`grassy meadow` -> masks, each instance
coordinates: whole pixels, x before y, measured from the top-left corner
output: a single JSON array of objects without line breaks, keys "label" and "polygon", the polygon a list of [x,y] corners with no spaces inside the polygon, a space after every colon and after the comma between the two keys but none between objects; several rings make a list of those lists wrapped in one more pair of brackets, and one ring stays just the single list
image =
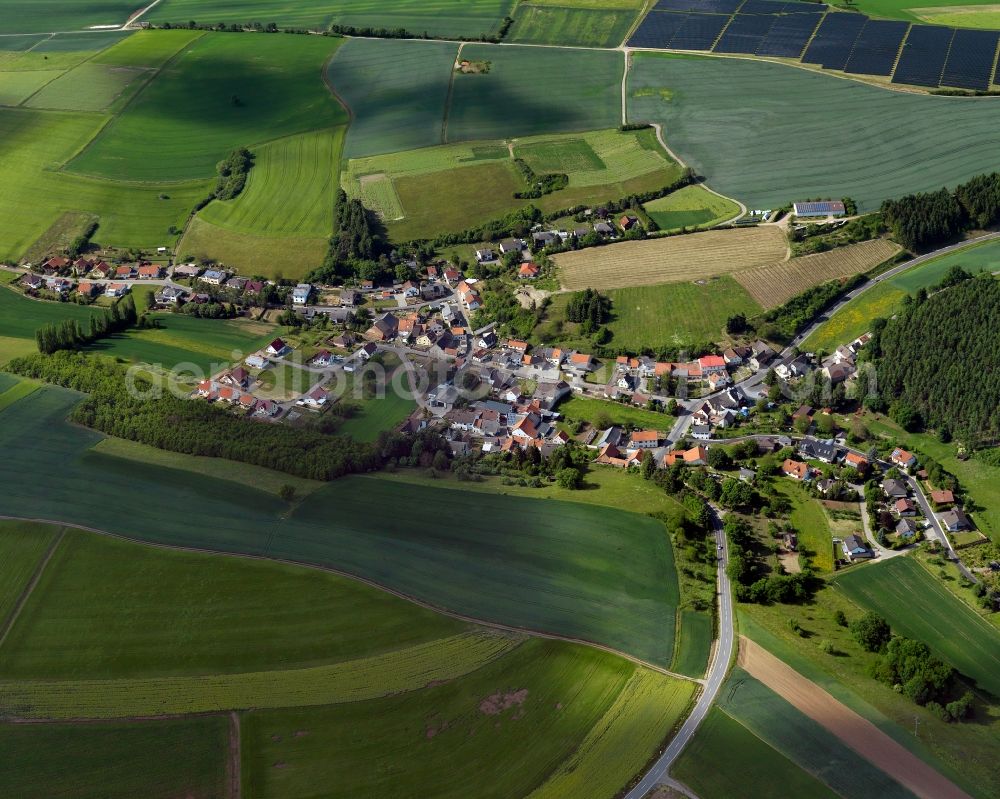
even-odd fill
[{"label": "grassy meadow", "polygon": [[700,185],[691,185],[683,188],[664,197],[646,203],[642,206],[646,212],[657,224],[661,230],[672,231],[687,228],[707,228],[733,218],[740,213],[739,207],[733,201],[710,192]]},{"label": "grassy meadow", "polygon": [[527,2],[519,3],[514,14],[514,23],[506,39],[514,43],[563,45],[590,47],[616,47],[622,43],[643,6],[641,0],[629,0],[623,3],[611,3],[609,7],[575,3],[571,1],[558,4]]},{"label": "grassy meadow", "polygon": [[878,317],[888,318],[897,311],[904,296],[914,293],[921,288],[930,288],[941,281],[951,267],[959,266],[971,273],[992,272],[1000,270],[1000,241],[988,241],[977,244],[971,243],[969,247],[931,260],[904,272],[870,289],[844,306],[805,341],[804,348],[831,351],[840,345],[851,341],[869,330],[871,320]]},{"label": "grassy meadow", "polygon": [[[61,75],[47,84],[29,98],[25,105],[33,108],[72,111],[103,111],[114,103],[126,100],[137,92],[149,75],[148,71],[137,68],[112,66],[86,62]],[[13,73],[31,75],[36,73]]]},{"label": "grassy meadow", "polygon": [[[292,510],[276,497],[234,482],[91,451],[102,435],[68,425],[64,420],[76,397],[71,392],[45,387],[0,412],[0,444],[9,455],[0,467],[0,475],[17,488],[0,498],[0,514],[62,519],[153,542],[263,555],[339,568],[442,607],[483,619],[597,641],[660,664],[671,662],[675,608],[679,600],[671,547],[663,524],[648,517],[598,505],[487,494],[359,477],[342,479],[310,494]],[[58,468],[61,480],[41,483],[30,477]],[[475,525],[440,525],[444,517],[477,519]],[[185,510],[183,514],[163,513],[164,505]],[[127,475],[129,492],[117,490]],[[417,559],[424,564],[420,571],[410,568]]]},{"label": "grassy meadow", "polygon": [[334,125],[343,119],[343,110],[326,89],[321,75],[325,64],[342,40],[322,37],[259,36],[215,33],[197,39],[163,67],[151,84],[70,163],[69,169],[76,173],[131,181],[171,181],[212,177],[216,163],[235,147],[255,145],[285,136]]},{"label": "grassy meadow", "polygon": [[[134,0],[104,0],[98,4],[84,0],[1,0],[0,6],[3,22],[0,26],[0,33],[7,34],[42,33],[82,29],[97,25],[123,25],[137,8]],[[98,36],[106,32],[97,32]]]},{"label": "grassy meadow", "polygon": [[965,605],[913,558],[895,558],[876,569],[851,571],[837,577],[833,584],[853,601],[882,615],[897,633],[922,641],[964,675],[974,680],[978,688],[1000,698],[1000,631]]},{"label": "grassy meadow", "polygon": [[[629,120],[662,122],[671,148],[715,189],[754,208],[777,208],[789,202],[812,196],[853,197],[861,210],[875,210],[882,200],[957,184],[993,168],[991,133],[1000,121],[1000,106],[959,97],[949,98],[891,92],[866,84],[766,62],[698,57],[673,58],[637,53],[628,79]],[[811,146],[792,150],[772,146],[774,142],[808,140]]]},{"label": "grassy meadow", "polygon": [[699,678],[705,675],[714,637],[713,620],[710,614],[702,611],[682,610],[680,614],[681,624],[681,632],[674,660],[671,669],[677,673]]},{"label": "grassy meadow", "polygon": [[177,797],[217,797],[230,795],[232,778],[227,767],[228,721],[219,715],[202,717],[145,721],[121,721],[104,724],[0,724],[0,747],[5,752],[0,767],[0,795],[12,797],[86,797],[96,799],[131,799],[140,796],[150,799],[173,799]]},{"label": "grassy meadow", "polygon": [[996,4],[989,0],[857,0],[856,8],[869,16],[927,22],[933,24],[977,28],[1000,28],[1000,17],[997,13]]}]

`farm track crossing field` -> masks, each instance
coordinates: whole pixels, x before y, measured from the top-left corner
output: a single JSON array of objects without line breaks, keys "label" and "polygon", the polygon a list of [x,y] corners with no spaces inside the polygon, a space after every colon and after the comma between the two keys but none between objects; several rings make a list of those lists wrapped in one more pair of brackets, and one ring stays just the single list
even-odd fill
[{"label": "farm track crossing field", "polygon": [[[661,122],[672,150],[717,190],[755,208],[777,208],[792,200],[815,196],[852,197],[862,210],[873,210],[885,199],[956,184],[993,169],[1000,105],[987,101],[908,94],[771,63],[739,59],[662,57],[650,54],[636,54],[629,76],[629,120]],[[805,142],[810,146],[790,149],[774,142]]]},{"label": "farm track crossing field", "polygon": [[590,287],[600,290],[704,279],[747,269],[780,260],[788,253],[784,233],[775,227],[764,227],[701,232],[694,234],[625,242],[556,255],[553,259],[559,268],[560,281],[563,288],[574,290]]},{"label": "farm track crossing field", "polygon": [[296,133],[333,126],[345,120],[345,113],[323,84],[322,69],[342,40],[324,37],[254,36],[211,32],[192,43],[161,70],[157,77],[71,163],[69,169],[78,173],[138,181],[174,181],[213,176],[217,162],[235,147],[249,146]]},{"label": "farm track crossing field", "polygon": [[447,116],[446,140],[450,142],[615,128],[621,121],[620,87],[624,66],[622,54],[614,51],[586,50],[563,50],[556,48],[507,46],[499,47],[471,44],[462,49],[462,59],[491,62],[489,72],[484,74],[455,74],[451,103]]},{"label": "farm track crossing field", "polygon": [[901,247],[887,239],[881,238],[840,247],[826,252],[792,258],[775,264],[765,265],[733,276],[763,308],[768,309],[776,307],[809,288],[831,280],[849,277],[867,272],[888,260],[901,251]]},{"label": "farm track crossing field", "polygon": [[720,696],[719,708],[809,774],[814,776],[846,799],[865,799],[875,795],[892,799],[914,799],[914,795],[777,694],[737,667],[732,673]]},{"label": "farm track crossing field", "polygon": [[658,225],[661,230],[670,231],[696,227],[710,227],[735,217],[740,213],[739,207],[732,201],[715,194],[698,185],[690,185],[663,197],[646,203],[642,206],[647,213]]},{"label": "farm track crossing field", "polygon": [[[660,735],[683,710],[690,687],[674,687],[671,680],[660,675],[636,681],[637,666],[604,653],[551,641],[531,640],[507,655],[460,679],[422,691],[367,702],[303,710],[254,711],[246,715],[243,730],[243,778],[246,797],[297,797],[310,795],[315,785],[323,785],[329,797],[381,796],[400,791],[400,785],[419,786],[419,794],[444,799],[473,796],[490,799],[530,795],[538,787],[538,798],[551,795],[544,783],[552,777],[554,788],[576,786],[569,767],[581,778],[590,775],[614,794],[654,752]],[[645,697],[663,702],[659,714],[641,705]],[[602,759],[617,751],[621,757]],[[651,715],[658,720],[651,730]]]},{"label": "farm track crossing field", "polygon": [[22,71],[0,72],[0,105],[7,106],[17,106],[37,92],[50,82],[59,77],[62,73],[57,70],[39,70],[37,71]]},{"label": "farm track crossing field", "polygon": [[324,30],[334,24],[364,28],[404,29],[416,35],[428,34],[440,37],[475,37],[496,32],[503,18],[509,14],[515,0],[311,0],[305,3],[288,0],[165,0],[143,18],[155,22],[185,23],[190,19],[209,22],[244,23],[252,19],[263,23],[276,22],[280,28]]},{"label": "farm track crossing field", "polygon": [[424,147],[442,143],[442,124],[445,117],[451,76],[458,47],[455,43],[421,41],[349,39],[341,47],[329,65],[327,75],[330,85],[351,111],[352,118],[345,146],[345,156],[352,158]]},{"label": "farm track crossing field", "polygon": [[[243,192],[233,200],[213,202],[200,212],[200,216],[211,224],[260,236],[329,236],[332,231],[333,206],[344,134],[344,126],[285,138],[254,149],[256,159]],[[220,261],[228,261],[220,252]]]},{"label": "farm track crossing field", "polygon": [[924,642],[938,655],[995,697],[1000,696],[1000,630],[985,621],[948,591],[913,558],[895,558],[875,569],[866,569],[837,576],[833,584],[855,602],[878,613],[888,621],[895,632]]},{"label": "farm track crossing field", "polygon": [[[43,33],[81,29],[96,25],[123,25],[137,8],[135,0],[106,0],[96,3],[85,0],[1,0],[0,11],[3,21],[0,34]],[[101,36],[106,32],[96,32],[88,35]]]},{"label": "farm track crossing field", "polygon": [[186,47],[205,35],[201,30],[171,30],[139,31],[93,57],[93,63],[111,66],[155,69],[162,66]]},{"label": "farm track crossing field", "polygon": [[50,83],[29,99],[26,105],[35,108],[76,111],[102,111],[119,99],[136,91],[147,73],[143,70],[125,67],[114,67],[87,62],[76,67]]},{"label": "farm track crossing field", "polygon": [[783,799],[791,795],[821,799],[835,799],[837,795],[817,779],[796,766],[791,760],[767,744],[738,722],[717,707],[713,707],[692,741],[677,761],[671,773],[703,797],[722,797],[751,795],[758,799]]},{"label": "farm track crossing field", "polygon": [[638,13],[639,7],[614,9],[576,7],[572,8],[543,4],[519,3],[514,16],[514,23],[506,39],[513,43],[545,44],[596,47],[617,47],[625,38]]},{"label": "farm track crossing field", "polygon": [[0,170],[5,176],[4,190],[0,195],[0,258],[17,259],[67,211],[89,212],[99,218],[100,228],[95,238],[100,244],[127,247],[153,247],[171,242],[170,226],[181,227],[195,204],[208,193],[206,181],[195,181],[168,185],[120,183],[78,176],[59,170],[59,166],[84,146],[100,129],[105,119],[99,115],[17,109],[0,109]]},{"label": "farm track crossing field", "polygon": [[58,533],[58,528],[24,522],[0,521],[0,558],[2,578],[0,582],[0,630],[4,629],[23,592],[28,586],[34,573]]},{"label": "farm track crossing field", "polygon": [[226,718],[209,717],[83,725],[65,724],[0,724],[0,748],[5,753],[0,768],[0,795],[11,797],[90,797],[104,799],[174,799],[178,797],[219,797],[231,795],[226,757],[228,730]]},{"label": "farm track crossing field", "polygon": [[[596,641],[660,664],[670,663],[678,592],[671,549],[663,524],[650,518],[602,506],[410,485],[363,477],[344,478],[313,493],[288,514],[287,504],[261,491],[191,473],[106,456],[87,450],[103,436],[63,422],[76,399],[72,392],[45,387],[0,413],[0,446],[8,455],[0,465],[0,476],[11,489],[0,497],[0,514],[67,520],[155,542],[258,554],[340,568],[434,604],[478,618]],[[60,481],[40,483],[31,476],[59,469]],[[475,524],[441,526],[441,517],[476,519]],[[163,513],[165,505],[187,509],[183,515]],[[127,476],[130,491],[121,493],[116,486]],[[363,492],[366,503],[354,501]]]},{"label": "farm track crossing field", "polygon": [[994,272],[1000,270],[1000,241],[988,241],[935,259],[903,272],[866,292],[846,305],[826,322],[804,343],[805,347],[815,350],[821,348],[829,351],[856,338],[869,330],[872,319],[879,317],[888,318],[897,311],[903,297],[922,288],[929,289],[941,281],[951,267],[960,266],[969,273]]}]

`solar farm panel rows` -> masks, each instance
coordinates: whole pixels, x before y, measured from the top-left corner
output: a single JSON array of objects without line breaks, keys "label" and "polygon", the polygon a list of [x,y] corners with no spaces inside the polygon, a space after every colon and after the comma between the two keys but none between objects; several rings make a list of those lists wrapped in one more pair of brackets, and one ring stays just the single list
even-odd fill
[{"label": "solar farm panel rows", "polygon": [[629,46],[644,48],[654,48],[667,49],[674,35],[686,18],[686,14],[653,11],[648,14],[629,41]]},{"label": "solar farm panel rows", "polygon": [[772,26],[766,38],[757,51],[757,55],[793,58],[799,58],[820,21],[821,14],[797,14],[778,17]]},{"label": "solar farm panel rows", "polygon": [[908,22],[869,19],[863,27],[845,67],[847,73],[887,76],[891,74],[904,37],[910,26]]},{"label": "solar farm panel rows", "polygon": [[977,90],[987,90],[993,73],[1000,32],[993,31],[958,29],[954,35],[941,80],[942,85]]},{"label": "solar farm panel rows", "polygon": [[826,68],[843,70],[850,56],[856,41],[867,19],[862,15],[846,13],[830,13],[825,16],[810,44],[802,58],[802,62],[818,64]]},{"label": "solar farm panel rows", "polygon": [[655,7],[656,10],[683,12],[696,12],[733,14],[739,7],[744,0],[658,0]]},{"label": "solar farm panel rows", "polygon": [[901,83],[935,88],[940,85],[942,72],[955,29],[945,27],[914,25],[909,32],[892,79],[893,83]]},{"label": "solar farm panel rows", "polygon": [[710,50],[729,21],[731,17],[721,14],[689,14],[671,40],[670,48],[674,49],[704,51]]}]

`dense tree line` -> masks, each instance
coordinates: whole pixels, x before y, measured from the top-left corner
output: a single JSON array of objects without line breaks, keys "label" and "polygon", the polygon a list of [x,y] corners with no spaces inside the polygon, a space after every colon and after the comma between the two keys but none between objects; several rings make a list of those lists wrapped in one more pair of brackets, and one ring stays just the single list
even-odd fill
[{"label": "dense tree line", "polygon": [[875,329],[872,347],[878,369],[879,399],[870,402],[878,411],[887,409],[897,422],[912,431],[927,427],[959,437],[971,447],[1000,437],[1000,350],[996,345],[996,332],[1000,327],[1000,284],[989,276],[964,281],[929,297],[923,292],[907,300],[896,318]]},{"label": "dense tree line", "polygon": [[772,341],[786,343],[790,341],[819,315],[833,304],[842,296],[865,282],[867,278],[863,275],[857,275],[844,281],[835,280],[810,288],[791,299],[783,305],[764,313],[755,320],[755,326],[759,335]]},{"label": "dense tree line", "polygon": [[218,177],[214,191],[214,198],[221,200],[230,200],[239,195],[242,191],[254,162],[254,156],[247,148],[239,148],[232,151],[228,157],[217,164]]},{"label": "dense tree line", "polygon": [[591,332],[599,326],[609,321],[611,310],[611,300],[594,289],[588,288],[581,292],[576,292],[571,295],[566,307],[565,312],[567,321],[582,324]]},{"label": "dense tree line", "polygon": [[88,249],[92,238],[98,228],[99,224],[97,220],[92,220],[86,226],[72,241],[67,249],[66,254],[68,258],[75,259]]},{"label": "dense tree line", "polygon": [[46,325],[36,330],[36,344],[40,353],[50,354],[60,350],[79,349],[95,341],[122,331],[137,324],[138,320],[135,304],[131,294],[113,304],[109,310],[101,314],[94,314],[86,326],[75,320],[68,319]]},{"label": "dense tree line", "polygon": [[919,250],[948,241],[963,231],[975,227],[987,227],[1000,220],[1000,174],[994,173],[977,176],[951,192],[944,188],[939,191],[909,195],[895,200],[887,200],[882,204],[881,215],[897,240],[910,250]]},{"label": "dense tree line", "polygon": [[724,524],[724,529],[729,546],[729,561],[726,573],[735,584],[734,592],[738,601],[766,604],[773,603],[798,603],[808,600],[814,592],[816,579],[811,569],[807,567],[797,574],[782,574],[778,573],[764,574],[764,570],[754,551],[756,543],[751,527],[747,521],[737,516],[728,516]]},{"label": "dense tree line", "polygon": [[341,188],[336,195],[334,214],[334,231],[322,266],[312,271],[307,277],[308,282],[333,283],[349,278],[368,279],[378,281],[391,275],[393,267],[387,257],[389,248],[378,221],[372,212],[365,208],[359,199],[349,198]]},{"label": "dense tree line", "polygon": [[347,474],[380,469],[388,460],[416,455],[429,461],[440,451],[450,456],[448,444],[436,433],[427,430],[414,435],[383,434],[376,443],[362,443],[318,429],[258,423],[213,404],[157,394],[143,398],[152,386],[140,377],[134,381],[135,392],[127,390],[124,367],[106,359],[65,351],[49,355],[34,355],[12,360],[7,368],[14,373],[60,385],[89,394],[71,413],[72,421],[118,437],[185,454],[219,457],[253,464],[312,479],[331,480]]}]

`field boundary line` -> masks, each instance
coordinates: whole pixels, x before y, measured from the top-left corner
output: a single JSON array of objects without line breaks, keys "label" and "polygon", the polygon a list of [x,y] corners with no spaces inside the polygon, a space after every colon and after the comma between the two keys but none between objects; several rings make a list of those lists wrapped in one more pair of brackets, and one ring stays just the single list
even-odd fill
[{"label": "field boundary line", "polygon": [[888,735],[871,722],[841,702],[824,689],[795,670],[760,645],[745,636],[740,636],[738,663],[744,670],[836,737],[856,753],[921,799],[971,799],[969,795],[930,765]]},{"label": "field boundary line", "polygon": [[444,105],[444,110],[441,128],[441,144],[445,146],[448,142],[448,125],[453,98],[456,73],[456,69],[461,59],[461,53],[466,43],[462,42],[457,49],[454,62],[450,71],[448,89]]},{"label": "field boundary line", "polygon": [[19,616],[41,578],[56,549],[65,536],[67,527],[62,525],[60,530],[49,545],[43,557],[36,566],[31,578],[23,589],[14,606],[0,630],[0,647],[2,647]]},{"label": "field boundary line", "polygon": [[628,50],[627,43],[632,36],[636,31],[651,10],[651,3],[655,4],[655,0],[644,0],[643,5],[619,46],[620,49]]},{"label": "field boundary line", "polygon": [[230,799],[241,799],[242,793],[241,752],[241,730],[240,715],[236,710],[229,712],[229,765],[230,773],[229,777]]},{"label": "field boundary line", "polygon": [[23,521],[54,525],[83,531],[133,543],[167,550],[263,561],[327,572],[369,586],[421,607],[460,621],[498,630],[585,646],[612,654],[669,677],[703,685],[705,681],[678,673],[607,645],[584,639],[484,619],[450,610],[395,589],[371,579],[330,566],[308,562],[235,551],[163,543],[60,520],[9,515],[0,515],[0,520]]}]

